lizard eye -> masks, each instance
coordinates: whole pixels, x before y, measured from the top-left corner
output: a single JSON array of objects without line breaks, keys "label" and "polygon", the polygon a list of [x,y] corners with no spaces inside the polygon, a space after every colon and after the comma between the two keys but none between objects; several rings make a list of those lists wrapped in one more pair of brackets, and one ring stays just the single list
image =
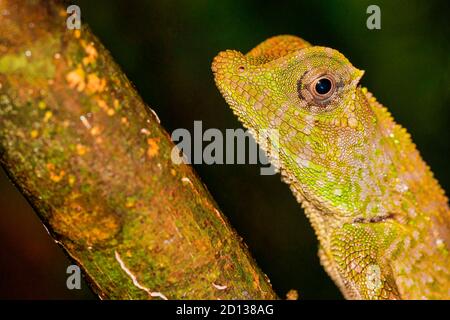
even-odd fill
[{"label": "lizard eye", "polygon": [[328,98],[334,93],[336,86],[336,85],[335,81],[333,77],[329,75],[325,75],[318,78],[312,82],[310,86],[310,90],[309,90],[314,97],[315,98],[319,100],[323,100]]},{"label": "lizard eye", "polygon": [[333,99],[342,87],[342,80],[339,80],[338,76],[325,69],[314,69],[316,70],[306,71],[297,82],[297,92],[301,103],[307,108],[317,107],[315,110],[319,112],[330,110],[337,105],[333,103]]}]

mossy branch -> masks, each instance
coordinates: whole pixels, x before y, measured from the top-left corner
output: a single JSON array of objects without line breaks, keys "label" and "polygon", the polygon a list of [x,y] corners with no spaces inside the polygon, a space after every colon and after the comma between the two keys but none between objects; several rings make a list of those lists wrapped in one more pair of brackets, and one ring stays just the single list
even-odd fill
[{"label": "mossy branch", "polygon": [[51,1],[0,1],[1,22],[0,27],[0,161],[10,177],[36,210],[54,238],[83,269],[93,289],[101,298],[114,299],[218,299],[269,299],[276,298],[266,277],[259,269],[191,167],[171,162],[173,144],[154,113],[144,103],[106,50],[84,25],[81,30],[67,30],[65,8]]}]

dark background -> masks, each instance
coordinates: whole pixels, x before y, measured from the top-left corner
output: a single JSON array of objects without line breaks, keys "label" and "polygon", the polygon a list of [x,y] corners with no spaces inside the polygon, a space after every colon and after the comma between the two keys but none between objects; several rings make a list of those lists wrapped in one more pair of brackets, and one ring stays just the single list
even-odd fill
[{"label": "dark background", "polygon": [[[449,154],[450,83],[448,1],[297,1],[293,2],[237,1],[125,1],[72,1],[81,7],[82,20],[88,23],[132,81],[144,99],[158,113],[164,127],[170,132],[177,128],[193,129],[193,120],[203,120],[203,128],[237,128],[241,127],[215,87],[210,69],[212,58],[223,49],[237,49],[244,53],[268,37],[279,34],[292,34],[300,36],[313,44],[337,48],[357,67],[366,71],[362,81],[392,113],[397,121],[409,129],[423,156],[445,189],[450,191]],[[277,176],[261,176],[257,165],[200,165],[195,167],[223,211],[243,238],[261,267],[268,275],[276,291],[282,298],[289,289],[296,288],[303,299],[333,299],[342,297],[321,267],[317,255],[317,242],[308,221],[286,185]],[[49,298],[56,299],[95,298],[84,282],[82,291],[70,291],[65,287],[67,265],[72,264],[48,235],[36,215],[0,169],[0,298]],[[375,3],[381,7],[381,30],[367,30],[366,25],[366,7]]]}]

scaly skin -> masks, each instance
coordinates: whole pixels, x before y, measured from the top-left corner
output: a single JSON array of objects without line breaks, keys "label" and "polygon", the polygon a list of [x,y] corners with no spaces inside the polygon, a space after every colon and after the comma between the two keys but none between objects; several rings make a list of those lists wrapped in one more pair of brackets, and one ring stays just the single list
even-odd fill
[{"label": "scaly skin", "polygon": [[[357,84],[364,72],[357,69],[339,52],[329,48],[314,46],[299,38],[291,36],[278,36],[265,41],[245,55],[233,50],[222,51],[214,60],[212,67],[218,88],[242,123],[254,134],[257,141],[262,144],[303,207],[312,224],[320,243],[319,254],[323,266],[348,299],[448,299],[450,295],[449,255],[450,235],[450,212],[447,198],[429,168],[424,162],[406,130],[394,122],[390,114],[366,89]],[[278,129],[278,140],[272,135],[260,134],[265,129]],[[328,81],[332,88],[319,89],[316,85],[319,80],[323,83]]]}]

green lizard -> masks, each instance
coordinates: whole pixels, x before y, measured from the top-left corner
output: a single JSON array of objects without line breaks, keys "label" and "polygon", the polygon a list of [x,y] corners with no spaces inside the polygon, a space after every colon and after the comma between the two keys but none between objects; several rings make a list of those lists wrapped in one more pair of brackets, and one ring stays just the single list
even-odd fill
[{"label": "green lizard", "polygon": [[[450,239],[450,212],[447,198],[429,168],[422,159],[406,130],[394,122],[390,114],[367,90],[358,84],[364,72],[357,69],[338,51],[325,47],[313,46],[298,37],[284,35],[268,39],[245,55],[236,51],[228,50],[220,53],[214,60],[212,68],[217,86],[241,122],[252,132],[259,143],[266,146],[269,156],[305,210],[319,240],[319,254],[322,265],[348,299],[450,299],[449,251]],[[264,129],[277,129],[279,139],[259,135]]]}]

